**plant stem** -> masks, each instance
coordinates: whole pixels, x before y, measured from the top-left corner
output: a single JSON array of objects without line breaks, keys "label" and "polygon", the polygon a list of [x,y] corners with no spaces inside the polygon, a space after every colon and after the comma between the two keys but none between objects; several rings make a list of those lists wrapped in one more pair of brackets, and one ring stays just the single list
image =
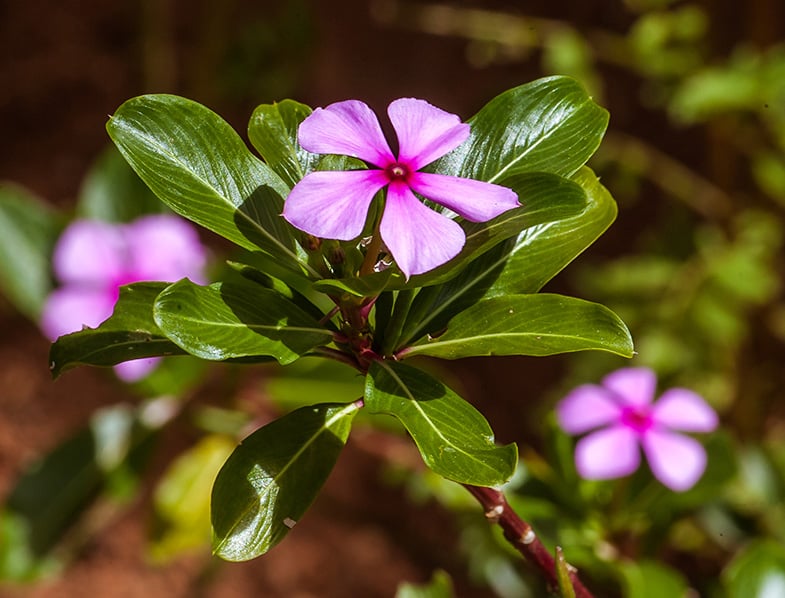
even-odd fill
[{"label": "plant stem", "polygon": [[[538,538],[531,525],[521,519],[517,513],[512,509],[501,491],[491,488],[475,486],[464,484],[465,488],[475,497],[485,510],[485,515],[489,522],[499,524],[503,531],[505,538],[526,560],[537,568],[548,584],[554,590],[558,588],[558,576],[555,559]],[[568,565],[570,572],[570,577],[575,593],[576,598],[593,598],[592,594],[585,587],[578,577],[577,570]]]}]

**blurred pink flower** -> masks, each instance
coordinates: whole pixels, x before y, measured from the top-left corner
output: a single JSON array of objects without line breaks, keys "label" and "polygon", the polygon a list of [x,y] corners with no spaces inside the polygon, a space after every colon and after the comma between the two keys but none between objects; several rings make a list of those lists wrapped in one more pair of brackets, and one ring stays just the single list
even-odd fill
[{"label": "blurred pink flower", "polygon": [[299,144],[311,153],[346,155],[363,160],[377,169],[344,171],[319,171],[306,175],[292,190],[285,203],[283,215],[294,226],[314,236],[348,241],[356,238],[362,233],[370,205],[376,193],[387,186],[387,194],[380,226],[381,237],[405,277],[431,270],[455,257],[464,246],[465,236],[457,222],[427,207],[415,196],[415,192],[473,222],[487,221],[518,205],[517,194],[505,187],[481,181],[418,171],[462,144],[470,134],[470,126],[460,122],[460,118],[419,99],[401,98],[389,104],[388,113],[399,142],[398,156],[394,155],[385,138],[375,114],[365,103],[355,100],[342,101],[316,110],[303,121],[299,128]]},{"label": "blurred pink flower", "polygon": [[640,447],[642,447],[654,476],[667,487],[675,491],[684,491],[692,487],[703,474],[707,459],[705,449],[693,438],[675,432],[711,432],[719,425],[717,415],[699,395],[687,389],[675,388],[668,390],[654,403],[656,376],[651,370],[644,368],[628,368],[615,371],[604,378],[601,385],[583,385],[576,388],[559,403],[556,409],[559,424],[568,434],[577,435],[593,431],[577,442],[575,456],[577,472],[586,479],[609,479],[632,474],[640,465]]},{"label": "blurred pink flower", "polygon": [[[60,236],[53,253],[53,271],[61,286],[50,294],[42,312],[41,327],[45,335],[52,340],[60,336],[80,330],[84,327],[96,327],[111,315],[118,296],[120,286],[141,281],[158,281],[173,282],[186,276],[195,282],[205,282],[204,276],[207,254],[196,233],[189,223],[174,215],[152,215],[142,217],[128,224],[116,224],[92,220],[75,220]],[[127,381],[137,380],[147,375],[158,362],[158,358],[148,358],[118,364],[115,369],[118,376]]]}]

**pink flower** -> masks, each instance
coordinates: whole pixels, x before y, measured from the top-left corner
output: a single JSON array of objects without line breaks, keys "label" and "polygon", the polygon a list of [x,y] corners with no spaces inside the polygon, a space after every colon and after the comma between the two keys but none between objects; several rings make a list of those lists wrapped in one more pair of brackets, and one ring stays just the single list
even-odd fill
[{"label": "pink flower", "polygon": [[419,172],[422,168],[456,148],[469,137],[470,125],[461,123],[459,118],[418,99],[402,98],[389,104],[388,113],[399,142],[398,156],[393,155],[374,112],[362,101],[348,100],[317,109],[302,122],[299,128],[299,144],[311,153],[346,155],[363,160],[376,168],[367,170],[313,172],[304,177],[292,190],[285,203],[283,215],[292,225],[314,236],[348,241],[356,238],[362,233],[370,205],[376,193],[387,187],[386,201],[379,229],[383,241],[406,277],[428,271],[454,258],[464,246],[465,236],[457,222],[427,207],[415,196],[415,192],[473,222],[487,221],[518,205],[517,196],[512,190],[495,184],[439,174]]},{"label": "pink flower", "polygon": [[666,486],[675,491],[685,491],[695,484],[705,469],[707,457],[704,448],[694,439],[674,432],[711,432],[718,426],[717,415],[701,397],[688,389],[674,388],[666,391],[655,404],[656,375],[650,370],[645,368],[628,368],[615,371],[604,378],[601,385],[583,385],[576,388],[556,406],[559,425],[569,434],[575,435],[595,430],[577,442],[575,456],[577,471],[583,477],[589,479],[609,479],[629,475],[639,467],[641,445],[654,476]]},{"label": "pink flower", "polygon": [[[43,309],[40,327],[50,340],[86,327],[96,327],[111,315],[122,285],[143,281],[159,281],[172,282],[188,276],[196,282],[204,282],[203,272],[206,262],[206,252],[195,231],[186,221],[172,215],[153,215],[140,218],[129,224],[114,224],[91,220],[75,220],[60,236],[53,255],[53,269],[56,277],[62,286],[51,293]],[[137,380],[148,374],[158,362],[157,357],[126,362],[115,367],[117,375],[127,381]]]}]

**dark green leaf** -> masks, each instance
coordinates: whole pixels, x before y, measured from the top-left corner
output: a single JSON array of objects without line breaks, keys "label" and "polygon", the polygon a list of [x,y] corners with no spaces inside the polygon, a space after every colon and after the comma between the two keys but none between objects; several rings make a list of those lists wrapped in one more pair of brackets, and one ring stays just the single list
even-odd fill
[{"label": "dark green leaf", "polygon": [[218,283],[203,287],[184,279],[170,286],[159,295],[154,307],[154,319],[166,336],[187,352],[207,360],[223,360],[242,357],[271,356],[283,364],[292,362],[315,347],[331,342],[331,333],[295,304],[276,292],[249,281]]},{"label": "dark green leaf", "polygon": [[54,377],[58,376],[64,371],[78,365],[110,366],[132,359],[166,355],[176,355],[184,353],[179,347],[166,338],[153,320],[153,305],[159,293],[167,287],[168,283],[143,282],[122,287],[112,316],[94,329],[87,328],[81,331],[60,337],[52,346],[50,352],[50,366]]},{"label": "dark green leaf", "polygon": [[365,403],[370,412],[390,414],[400,420],[415,441],[426,464],[436,473],[457,482],[481,486],[495,486],[505,483],[514,472],[517,461],[517,445],[495,446],[493,433],[487,421],[476,409],[443,383],[418,369],[392,361],[378,361],[371,364],[366,381]]},{"label": "dark green leaf", "polygon": [[492,100],[467,122],[472,126],[469,140],[433,165],[433,171],[469,178],[498,183],[515,174],[541,171],[569,177],[582,166],[598,147],[608,123],[608,112],[595,103],[577,81],[567,77],[557,76],[542,79],[508,90]]},{"label": "dark green leaf", "polygon": [[[5,521],[0,530],[0,577],[20,579],[34,573],[36,561],[51,553],[69,529],[79,524],[82,517],[97,496],[106,491],[111,477],[120,471],[136,480],[147,460],[154,430],[140,419],[140,413],[125,406],[116,406],[97,411],[88,425],[60,444],[22,474],[8,496],[2,517]],[[15,522],[15,526],[22,532],[13,545],[6,543],[9,522]],[[19,568],[19,559],[26,561],[26,567]]]},{"label": "dark green leaf", "polygon": [[325,404],[299,409],[259,429],[244,440],[231,455],[217,476],[212,494],[213,551],[216,555],[229,561],[245,561],[261,555],[277,544],[300,519],[315,498],[333,467],[349,435],[352,420],[360,406],[353,404]]},{"label": "dark green leaf", "polygon": [[298,126],[312,111],[310,107],[292,100],[287,99],[279,103],[259,105],[254,111],[250,120],[248,130],[249,139],[265,161],[283,180],[291,188],[296,184],[309,172],[315,169],[321,156],[304,151],[298,143]]},{"label": "dark green leaf", "polygon": [[378,295],[385,287],[393,271],[389,269],[370,276],[364,276],[356,278],[332,279],[326,279],[314,282],[313,285],[314,290],[324,293],[334,295],[339,295],[346,293],[358,297],[369,297]]},{"label": "dark green leaf", "polygon": [[0,183],[0,289],[16,308],[32,320],[37,322],[47,296],[52,289],[50,266],[50,257],[58,234],[60,219],[45,203],[21,187]]},{"label": "dark green leaf", "polygon": [[123,104],[107,124],[108,133],[128,162],[159,198],[176,212],[250,250],[260,248],[274,256],[281,257],[293,268],[297,263],[317,279],[319,274],[311,270],[298,255],[290,228],[280,215],[288,187],[269,167],[252,155],[236,132],[216,114],[196,102],[172,95],[148,95],[131,99]]},{"label": "dark green leaf", "polygon": [[626,357],[633,356],[632,338],[624,323],[609,309],[599,304],[554,294],[534,294],[530,295],[511,295],[484,299],[455,316],[448,324],[446,332],[435,337],[426,337],[413,346],[398,353],[399,358],[417,355],[427,355],[449,359],[486,355],[525,355],[540,356],[591,349],[608,351]]},{"label": "dark green leaf", "polygon": [[536,227],[522,231],[510,245],[506,253],[502,270],[489,290],[488,295],[497,295],[513,293],[532,293],[537,291],[596,240],[613,222],[617,213],[617,206],[610,194],[600,183],[595,174],[588,168],[584,167],[571,178],[584,189],[587,199],[584,210],[571,218],[562,219],[550,226]]}]

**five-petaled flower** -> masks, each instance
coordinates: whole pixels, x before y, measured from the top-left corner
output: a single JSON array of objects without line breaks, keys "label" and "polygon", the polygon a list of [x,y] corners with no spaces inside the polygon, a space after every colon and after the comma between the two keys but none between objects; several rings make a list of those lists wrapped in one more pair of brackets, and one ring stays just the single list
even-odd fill
[{"label": "five-petaled flower", "polygon": [[[114,224],[93,220],[76,220],[67,227],[58,240],[53,253],[53,271],[61,286],[50,294],[42,312],[41,327],[45,335],[52,340],[86,327],[96,327],[112,314],[120,286],[141,281],[159,281],[172,282],[187,276],[196,282],[203,282],[207,255],[194,229],[185,221],[173,215],[148,215],[127,224]],[[119,377],[128,381],[140,379],[154,368],[158,358],[148,358],[119,364],[115,370]]]},{"label": "five-petaled flower", "polygon": [[695,484],[705,469],[707,457],[704,448],[693,438],[673,432],[711,432],[718,426],[717,415],[698,394],[683,388],[673,388],[664,392],[657,402],[653,403],[656,386],[656,376],[651,370],[644,368],[626,368],[615,371],[604,378],[601,385],[583,385],[574,389],[557,405],[557,417],[560,425],[567,433],[575,435],[593,431],[577,442],[575,456],[578,474],[587,479],[609,479],[629,475],[639,467],[641,445],[654,476],[666,486],[675,491],[686,491]]},{"label": "five-petaled flower", "polygon": [[299,143],[307,151],[320,154],[341,154],[361,159],[375,168],[349,171],[319,171],[308,174],[293,188],[285,203],[283,215],[294,226],[316,237],[348,241],[356,238],[362,233],[370,205],[376,193],[387,187],[386,201],[379,226],[380,236],[405,277],[431,270],[455,257],[465,244],[465,235],[457,222],[425,206],[414,193],[443,206],[472,222],[485,222],[518,205],[517,194],[500,185],[441,174],[421,172],[422,168],[461,145],[470,135],[470,127],[454,115],[415,98],[400,98],[389,105],[388,114],[397,135],[399,148],[397,157],[390,149],[375,114],[365,103],[355,100],[342,101],[316,110],[303,121],[299,128]]}]

